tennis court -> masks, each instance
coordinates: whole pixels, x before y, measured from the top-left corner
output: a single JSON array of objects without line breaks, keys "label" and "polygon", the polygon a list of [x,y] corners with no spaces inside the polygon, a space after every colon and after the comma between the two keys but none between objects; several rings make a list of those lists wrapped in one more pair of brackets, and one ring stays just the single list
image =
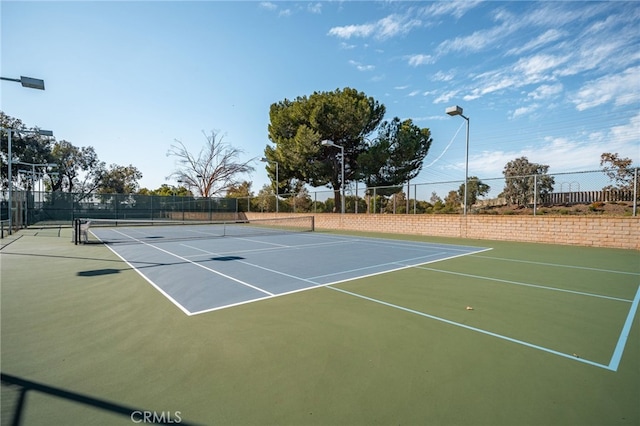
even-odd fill
[{"label": "tennis court", "polygon": [[[328,232],[248,232],[224,238],[205,228],[195,228],[200,237],[186,239],[184,227],[176,234],[156,228],[119,226],[110,230],[97,226],[89,231],[106,244],[71,245],[68,237],[23,236],[0,249],[2,263],[3,425],[20,418],[26,425],[44,422],[130,424],[132,409],[179,414],[183,424],[509,424],[637,424],[640,420],[640,331],[637,313],[640,297],[640,263],[637,251],[489,241]],[[21,405],[20,393],[29,395]]]},{"label": "tennis court", "polygon": [[[301,232],[292,232],[287,220],[270,220],[266,228],[264,220],[247,223],[190,224],[145,226],[130,222],[119,223],[108,221],[102,222],[118,226],[92,228],[90,232],[100,241],[107,242],[107,246],[186,314],[193,315],[315,288],[479,252],[488,249],[464,246],[350,237],[308,232],[313,226],[298,227]],[[236,238],[220,238],[226,235]]]}]

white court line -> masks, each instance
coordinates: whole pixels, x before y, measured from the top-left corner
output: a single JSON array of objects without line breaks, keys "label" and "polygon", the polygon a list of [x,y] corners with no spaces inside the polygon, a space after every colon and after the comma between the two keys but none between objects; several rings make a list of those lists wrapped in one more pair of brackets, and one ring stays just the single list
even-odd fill
[{"label": "white court line", "polygon": [[583,363],[609,370],[611,369],[610,366],[605,365],[550,349],[548,348],[510,337],[453,321],[433,315],[404,307],[366,296],[330,286],[326,286],[326,288],[337,291],[389,307],[425,317],[451,325],[487,335],[542,351]]},{"label": "white court line", "polygon": [[633,323],[636,312],[640,303],[640,286],[639,286],[635,296],[618,340],[617,344],[610,362],[609,367],[612,371],[617,371],[623,354],[631,327]]},{"label": "white court line", "polygon": [[209,271],[238,283],[256,290],[263,293],[273,296],[273,294],[265,290],[220,272],[200,264],[192,261],[184,257],[143,241],[130,236],[119,231],[115,231],[126,237],[130,238],[136,241],[145,245],[153,248],[196,266]]},{"label": "white court line", "polygon": [[[256,265],[254,265],[244,262],[251,266],[255,266],[275,273],[279,273],[298,280],[314,284],[315,286],[298,289],[268,297],[257,299],[253,299],[228,305],[213,308],[195,312],[189,313],[190,316],[205,313],[207,313],[223,309],[262,300],[289,295],[323,287],[327,287],[335,290],[339,290],[329,286],[364,278],[380,275],[397,271],[414,267],[414,265],[404,265],[397,268],[369,274],[345,279],[323,284],[315,283],[309,279],[304,278],[282,273],[278,271],[272,270]],[[446,258],[441,259],[437,259],[427,262],[419,263],[422,265],[441,261],[468,255],[466,254],[457,254]],[[492,250],[491,248],[480,250],[485,251]],[[393,264],[397,264],[400,262],[396,262]]]},{"label": "white court line", "polygon": [[[146,281],[150,284],[183,312],[187,315],[191,315],[191,312],[183,306],[168,293],[161,288],[157,285],[137,268],[126,259],[122,256],[109,245],[105,244],[107,248],[124,262],[133,270],[137,273]],[[99,237],[92,232],[92,236],[93,234],[99,241],[103,241]]]},{"label": "white court line", "polygon": [[516,259],[503,258],[487,256],[481,256],[471,255],[474,257],[496,260],[513,262],[524,263],[539,265],[556,267],[565,268],[586,270],[593,271],[609,273],[631,275],[640,276],[640,273],[622,271],[588,267],[561,264],[541,262],[531,261]]},{"label": "white court line", "polygon": [[[406,265],[405,263],[413,261],[420,259],[424,259],[440,255],[446,254],[448,252],[440,252],[409,259],[398,260],[390,262],[358,268],[321,275],[317,276],[309,277],[309,279],[315,279],[322,278],[339,275],[371,269],[380,267],[384,267],[390,265],[399,265],[403,267],[409,267],[412,265]],[[427,262],[419,262],[415,265],[425,264]],[[446,260],[444,259],[438,259],[441,260]]]},{"label": "white court line", "polygon": [[[339,241],[320,243],[300,244],[300,245],[276,247],[268,247],[256,249],[235,250],[220,252],[219,256],[220,255],[230,255],[250,253],[269,252],[288,250],[297,250],[301,248],[312,247],[317,247],[331,245],[341,245],[351,243],[346,240],[344,241]],[[179,244],[184,246],[201,251],[205,253],[212,254],[205,250],[192,246],[184,244]],[[190,255],[186,257],[194,257],[201,256],[203,255]]]},{"label": "white court line", "polygon": [[[303,278],[289,274],[269,268],[247,262],[240,259],[234,259],[234,261],[245,265],[260,269],[273,273],[291,278],[312,284],[313,286],[318,285],[319,284],[309,279]],[[202,249],[184,244],[180,244],[189,248],[201,251],[209,255],[224,256],[222,253],[213,252]]]},{"label": "white court line", "polygon": [[420,266],[416,266],[416,268],[436,272],[461,276],[472,278],[492,281],[516,285],[536,288],[548,290],[568,293],[586,296],[606,299],[631,303],[631,300],[596,294],[594,293],[583,292],[558,288],[533,284],[514,281],[495,278],[463,273],[424,267]]}]

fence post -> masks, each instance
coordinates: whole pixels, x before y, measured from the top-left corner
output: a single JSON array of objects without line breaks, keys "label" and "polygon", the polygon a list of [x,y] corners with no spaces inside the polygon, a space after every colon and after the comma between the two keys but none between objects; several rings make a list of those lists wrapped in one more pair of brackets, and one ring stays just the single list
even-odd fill
[{"label": "fence post", "polygon": [[358,214],[358,201],[359,203],[358,196],[358,182],[356,179],[355,186],[355,214]]},{"label": "fence post", "polygon": [[535,216],[537,212],[537,174],[534,174],[534,196],[533,215]]},{"label": "fence post", "polygon": [[634,173],[634,179],[633,200],[633,216],[635,217],[637,214],[638,193],[638,167],[636,167]]}]

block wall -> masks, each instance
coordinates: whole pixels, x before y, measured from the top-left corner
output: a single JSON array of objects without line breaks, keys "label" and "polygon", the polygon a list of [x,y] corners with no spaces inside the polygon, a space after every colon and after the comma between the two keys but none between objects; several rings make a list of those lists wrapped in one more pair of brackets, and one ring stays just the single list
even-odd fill
[{"label": "block wall", "polygon": [[[322,213],[314,215],[316,229],[365,231],[432,236],[528,242],[630,249],[640,250],[640,217],[570,216],[533,216],[443,215],[344,214]],[[274,213],[244,213],[248,219],[274,217]],[[280,213],[279,217],[293,216],[296,214]]]}]

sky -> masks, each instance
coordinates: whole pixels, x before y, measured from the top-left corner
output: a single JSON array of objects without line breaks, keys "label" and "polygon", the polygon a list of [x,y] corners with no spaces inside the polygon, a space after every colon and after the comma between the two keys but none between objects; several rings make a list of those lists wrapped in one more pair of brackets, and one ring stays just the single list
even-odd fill
[{"label": "sky", "polygon": [[0,82],[1,110],[29,126],[53,131],[57,140],[66,140],[79,147],[92,146],[106,164],[133,165],[144,174],[139,185],[154,190],[163,184],[178,185],[167,178],[176,168],[176,159],[166,154],[177,140],[195,154],[206,144],[204,133],[217,132],[226,143],[243,151],[240,160],[255,159],[255,171],[241,179],[252,181],[255,194],[268,182],[265,164],[259,161],[268,145],[269,105],[288,99],[349,87],[362,92],[386,106],[385,119],[412,119],[417,126],[430,128],[433,142],[421,173],[412,183],[465,180],[465,119],[446,115],[445,108],[458,104],[469,119],[469,175],[484,178],[500,177],[506,163],[524,155],[532,162],[550,166],[549,173],[597,170],[602,152],[616,152],[640,165],[640,2],[550,1],[529,2],[429,1],[309,1],[200,1],[184,2],[4,1],[0,1],[1,29],[1,77],[28,76],[45,80],[46,91],[31,90],[9,81]]}]

